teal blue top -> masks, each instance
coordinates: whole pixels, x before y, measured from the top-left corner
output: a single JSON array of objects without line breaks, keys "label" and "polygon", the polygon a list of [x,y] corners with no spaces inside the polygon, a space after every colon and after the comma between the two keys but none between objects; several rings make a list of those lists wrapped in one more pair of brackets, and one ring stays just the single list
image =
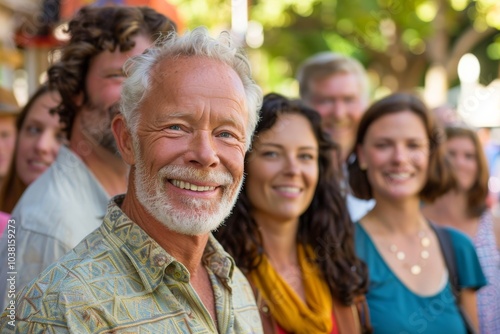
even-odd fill
[{"label": "teal blue top", "polygon": [[[420,296],[409,290],[392,271],[379,253],[368,234],[360,224],[355,223],[355,244],[357,255],[367,264],[370,278],[369,289],[366,295],[369,307],[371,322],[375,333],[391,334],[422,333],[452,333],[457,334],[466,333],[466,329],[458,310],[449,281],[441,291],[431,296]],[[463,288],[479,289],[487,283],[471,240],[467,235],[449,227],[455,255],[459,262],[457,266],[459,286]]]}]

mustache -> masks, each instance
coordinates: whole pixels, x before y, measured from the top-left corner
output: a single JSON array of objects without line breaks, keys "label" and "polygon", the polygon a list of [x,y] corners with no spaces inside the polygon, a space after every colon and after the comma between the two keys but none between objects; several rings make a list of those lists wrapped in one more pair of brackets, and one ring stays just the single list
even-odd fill
[{"label": "mustache", "polygon": [[160,169],[158,176],[162,179],[188,179],[191,181],[203,183],[213,183],[217,184],[221,186],[228,186],[234,183],[234,179],[229,172],[217,171],[211,171],[201,170],[191,167],[187,166],[171,165],[167,165]]}]

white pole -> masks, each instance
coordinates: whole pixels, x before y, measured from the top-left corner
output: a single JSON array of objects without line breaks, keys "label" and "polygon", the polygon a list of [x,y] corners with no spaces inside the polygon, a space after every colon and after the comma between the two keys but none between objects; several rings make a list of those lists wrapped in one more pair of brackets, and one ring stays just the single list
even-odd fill
[{"label": "white pole", "polygon": [[234,39],[242,46],[244,42],[248,26],[248,5],[247,0],[232,0],[231,28]]}]

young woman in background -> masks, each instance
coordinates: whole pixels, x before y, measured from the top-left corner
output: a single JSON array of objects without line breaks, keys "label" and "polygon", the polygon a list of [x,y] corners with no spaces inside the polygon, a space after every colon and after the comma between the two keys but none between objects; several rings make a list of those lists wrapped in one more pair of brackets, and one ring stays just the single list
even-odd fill
[{"label": "young woman in background", "polygon": [[[11,213],[15,205],[20,198],[25,189],[45,171],[52,163],[55,159],[59,149],[67,140],[66,135],[59,121],[59,116],[50,112],[58,103],[59,97],[57,93],[49,89],[46,85],[42,85],[29,100],[17,118],[16,125],[18,133],[14,155],[12,162],[7,175],[0,190],[0,211],[7,213]],[[0,227],[5,225],[7,216],[4,215]]]},{"label": "young woman in background", "polygon": [[[441,135],[430,112],[422,101],[414,95],[399,93],[382,99],[372,104],[361,119],[356,140],[356,147],[349,165],[349,181],[355,196],[364,199],[375,198],[376,206],[356,224],[355,244],[358,256],[365,261],[369,269],[370,279],[367,297],[374,333],[466,333],[466,327],[459,312],[458,304],[453,296],[446,266],[437,236],[421,211],[421,200],[432,201],[452,188],[455,181],[440,144]],[[476,302],[476,290],[486,284],[475,250],[470,240],[462,233],[454,229],[449,229],[454,253],[461,260],[457,267],[459,284],[462,289],[459,302],[476,329],[478,325]]]},{"label": "young woman in background", "polygon": [[468,235],[473,241],[484,273],[489,284],[479,291],[477,297],[480,331],[482,333],[500,333],[500,222],[497,217],[494,217],[486,205],[488,193],[488,181],[489,177],[487,161],[482,147],[475,130],[464,126],[456,126],[445,127],[446,137],[445,147],[457,178],[457,186],[433,202],[423,207],[423,213],[428,219],[437,224],[456,228]]}]

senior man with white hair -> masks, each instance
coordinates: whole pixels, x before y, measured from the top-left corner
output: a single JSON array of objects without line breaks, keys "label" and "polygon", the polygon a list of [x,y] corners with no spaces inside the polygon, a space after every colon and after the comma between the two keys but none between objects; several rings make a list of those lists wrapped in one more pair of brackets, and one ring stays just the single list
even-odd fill
[{"label": "senior man with white hair", "polygon": [[58,332],[99,333],[103,332],[206,333],[261,333],[262,329],[252,290],[232,259],[212,236],[211,231],[218,227],[230,212],[243,182],[243,160],[258,118],[258,112],[262,99],[261,89],[252,80],[247,58],[231,44],[227,33],[216,39],[210,38],[205,28],[199,28],[180,37],[172,34],[160,45],[126,63],[128,77],[124,83],[121,99],[121,113],[114,117],[112,128],[121,156],[131,166],[127,194],[112,198],[102,225],[71,251],[48,268],[17,296],[14,318],[7,307],[0,320],[0,332]]}]

